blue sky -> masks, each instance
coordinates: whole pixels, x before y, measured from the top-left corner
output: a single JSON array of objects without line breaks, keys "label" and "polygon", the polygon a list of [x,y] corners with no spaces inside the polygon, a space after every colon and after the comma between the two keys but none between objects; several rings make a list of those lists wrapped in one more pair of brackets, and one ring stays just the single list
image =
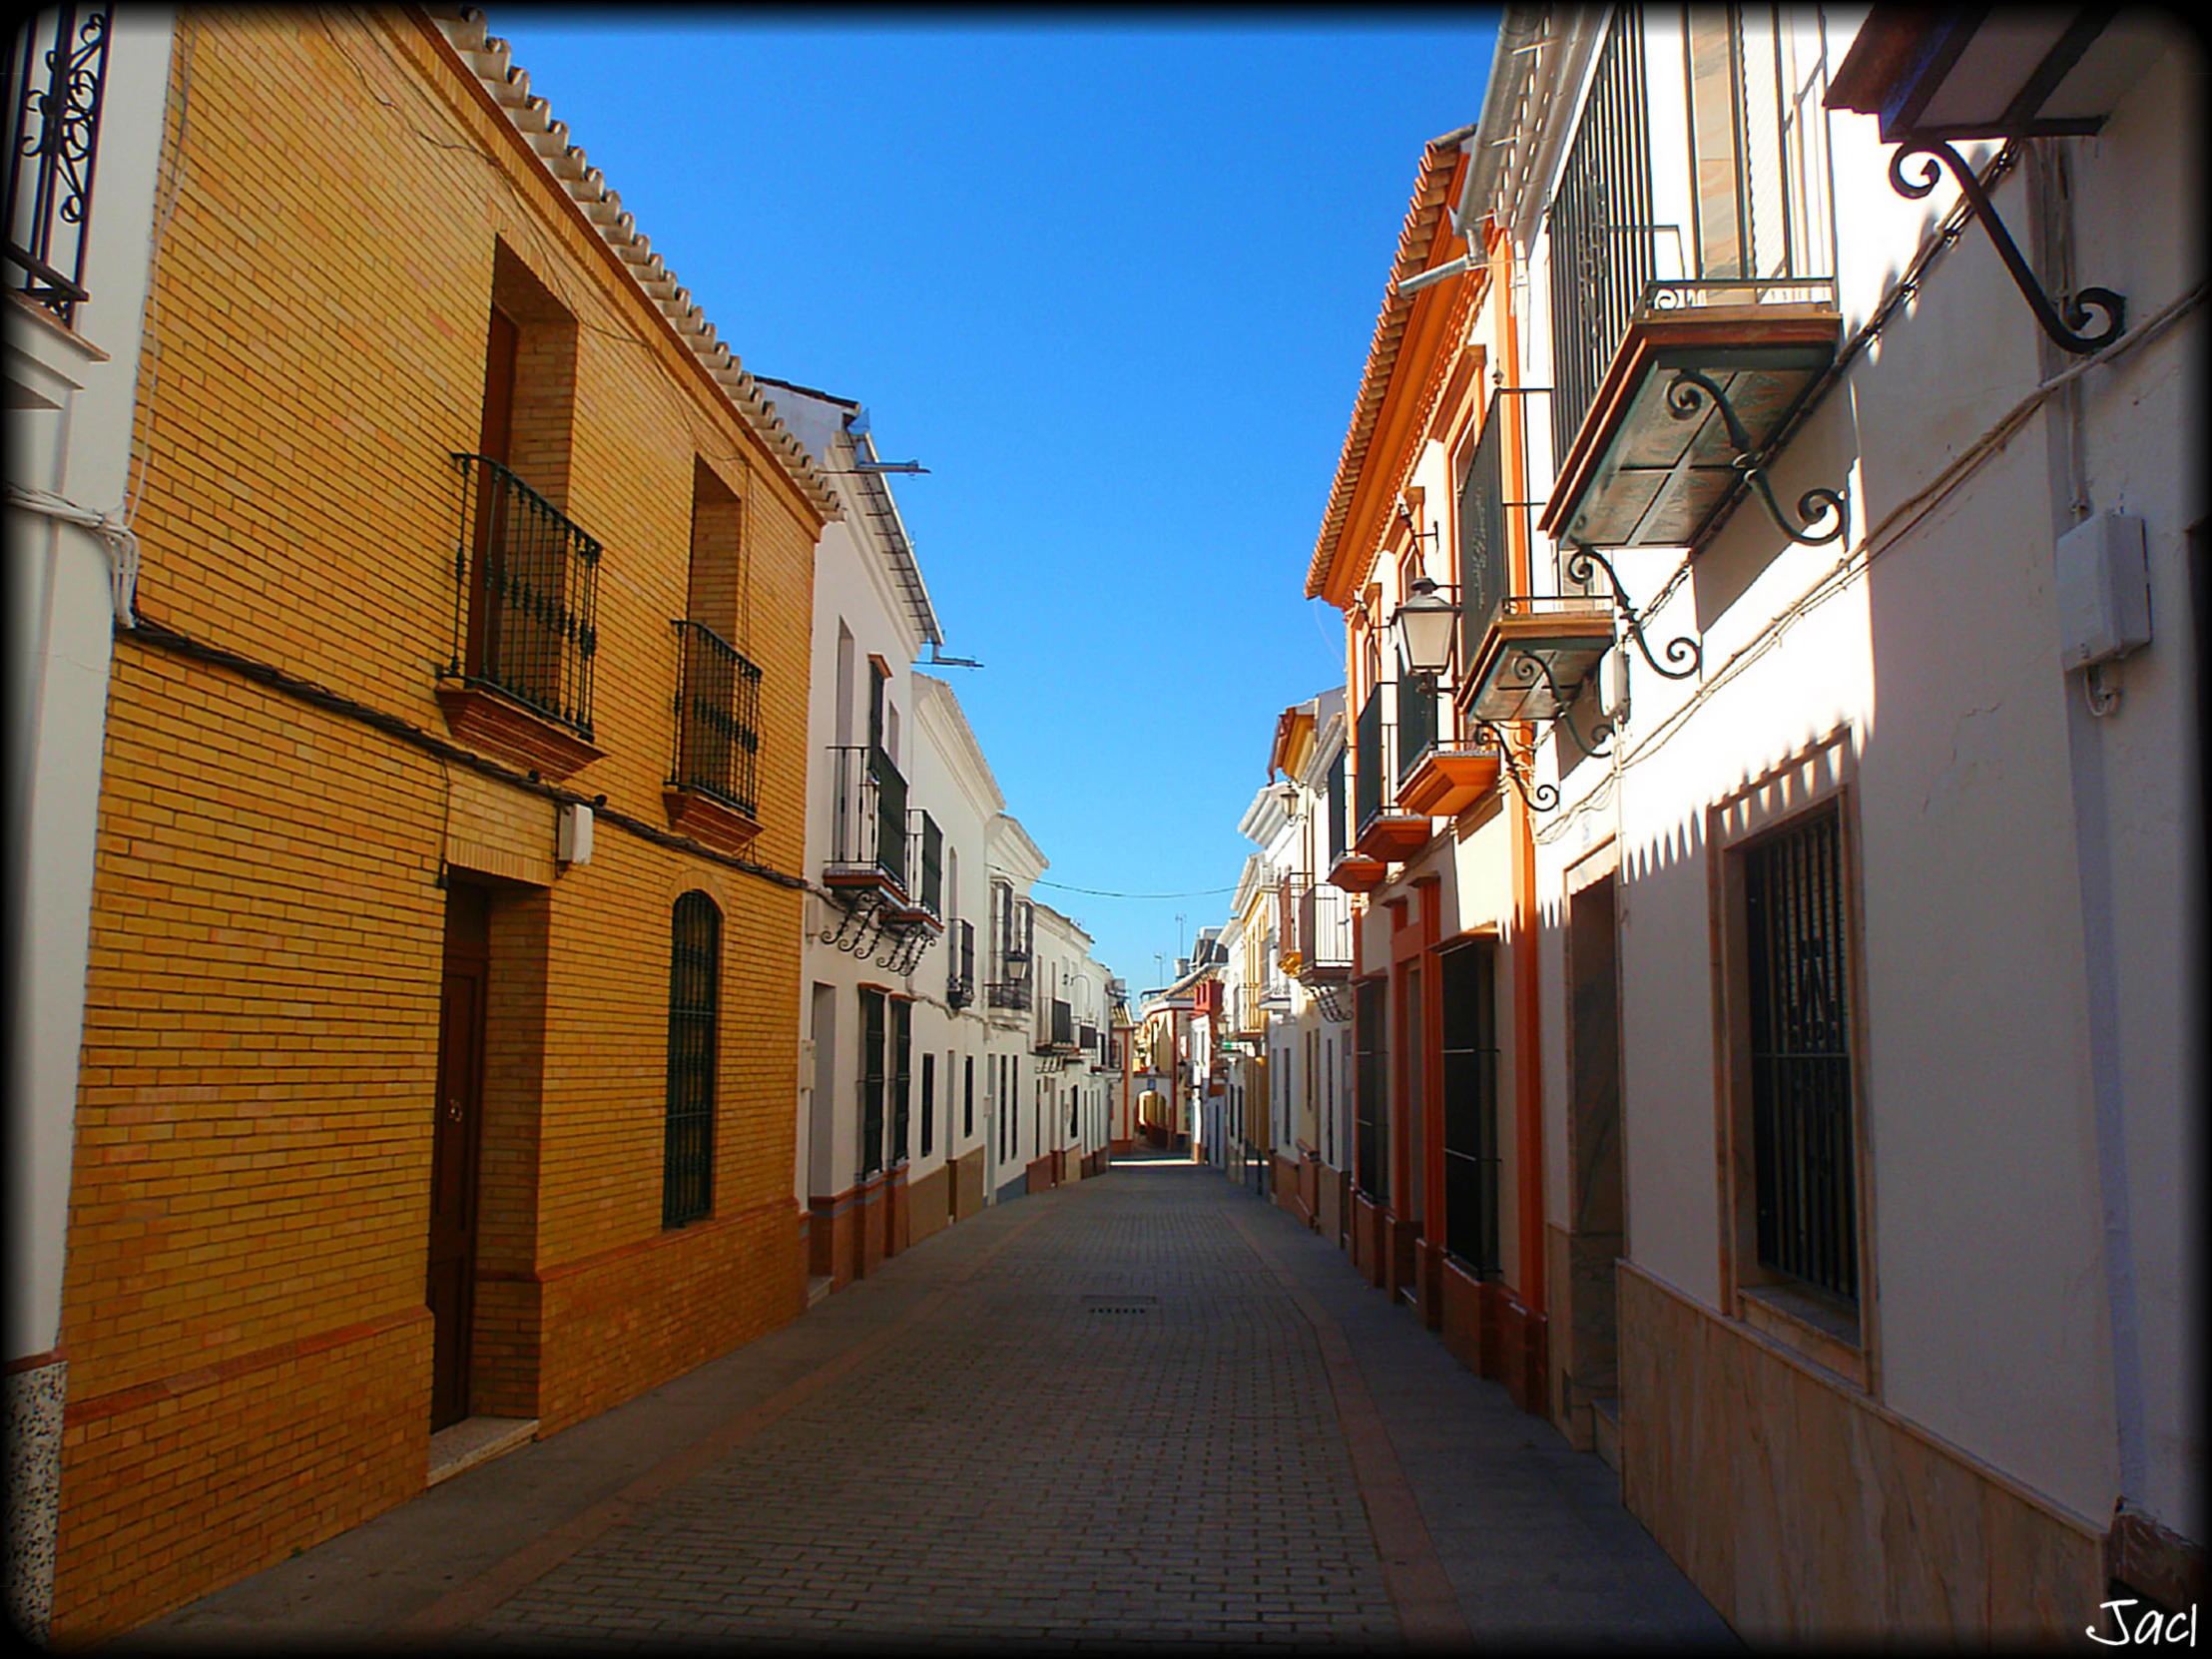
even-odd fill
[{"label": "blue sky", "polygon": [[1106,963],[1140,989],[1202,927],[1222,918],[1248,851],[1235,826],[1261,784],[1277,714],[1342,678],[1342,623],[1302,590],[1423,143],[1477,118],[1494,38],[1495,12],[1228,14],[1181,24],[1162,14],[897,19],[894,14],[491,11],[490,25],[747,367],[866,403],[879,453],[931,469],[892,482],[953,654],[987,666],[946,670],[1014,813],[1051,859],[1046,882],[1179,898],[1121,900],[1041,884],[1037,895],[1085,924]]}]

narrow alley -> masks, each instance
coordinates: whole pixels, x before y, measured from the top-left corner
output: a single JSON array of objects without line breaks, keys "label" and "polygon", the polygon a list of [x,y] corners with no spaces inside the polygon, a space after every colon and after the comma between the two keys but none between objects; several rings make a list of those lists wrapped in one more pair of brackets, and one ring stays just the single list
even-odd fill
[{"label": "narrow alley", "polygon": [[1288,1213],[1201,1167],[1138,1153],[1101,1178],[1000,1207],[919,1246],[789,1327],[554,1437],[452,1478],[376,1519],[148,1625],[124,1644],[151,1651],[200,1642],[501,1638],[536,1643],[888,1639],[946,1645],[1284,1641],[1368,1646],[1606,1633],[1625,1642],[1735,1643],[1726,1626],[1617,1500],[1614,1473],[1470,1373]]}]

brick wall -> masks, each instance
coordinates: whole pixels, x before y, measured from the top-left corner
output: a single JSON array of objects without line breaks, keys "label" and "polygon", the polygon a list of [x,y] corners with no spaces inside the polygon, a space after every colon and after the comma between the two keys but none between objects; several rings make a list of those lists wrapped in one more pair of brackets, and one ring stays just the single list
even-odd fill
[{"label": "brick wall", "polygon": [[[420,1489],[427,1457],[430,1342],[423,1278],[444,907],[440,868],[501,878],[493,911],[472,1406],[560,1427],[794,1317],[805,1297],[792,1205],[800,894],[602,823],[590,866],[555,871],[552,804],[298,697],[126,635],[116,654],[99,830],[63,1338],[70,1363],[54,1631],[65,1642],[127,1627],[354,1523]],[[171,87],[176,211],[163,235],[138,426],[143,459],[141,608],[150,619],[443,736],[435,673],[455,650],[460,478],[449,456],[477,447],[494,269],[518,268],[575,321],[547,374],[573,383],[559,499],[602,544],[594,761],[567,784],[646,824],[663,824],[677,654],[670,620],[686,615],[695,469],[703,458],[746,504],[740,647],[762,668],[759,862],[800,869],[814,522],[799,495],[415,18],[196,11],[180,20],[179,63],[191,58],[189,124]],[[714,1219],[668,1234],[659,1227],[671,905],[699,887],[724,910]]]}]

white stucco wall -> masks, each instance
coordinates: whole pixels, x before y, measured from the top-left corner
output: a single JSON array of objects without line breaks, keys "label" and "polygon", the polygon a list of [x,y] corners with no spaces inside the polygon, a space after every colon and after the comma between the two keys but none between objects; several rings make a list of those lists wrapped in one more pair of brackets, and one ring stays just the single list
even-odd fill
[{"label": "white stucco wall", "polygon": [[[84,527],[10,505],[7,517],[10,708],[8,800],[10,880],[23,893],[22,933],[11,942],[15,1032],[9,1081],[9,1358],[49,1353],[57,1341],[81,1039],[95,832],[115,611],[111,544]],[[109,51],[84,273],[89,295],[74,317],[84,350],[58,339],[36,318],[11,312],[7,325],[10,383],[39,374],[18,352],[60,368],[82,388],[71,392],[50,381],[60,408],[9,408],[9,482],[120,519],[131,477],[131,430],[139,382],[174,30],[172,8],[119,9]]]}]

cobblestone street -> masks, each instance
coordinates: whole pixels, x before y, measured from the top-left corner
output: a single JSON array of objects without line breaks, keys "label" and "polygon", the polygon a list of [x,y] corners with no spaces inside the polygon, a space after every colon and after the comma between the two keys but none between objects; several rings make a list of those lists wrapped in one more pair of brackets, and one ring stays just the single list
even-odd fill
[{"label": "cobblestone street", "polygon": [[1094,1181],[993,1209],[918,1246],[782,1331],[564,1433],[451,1479],[398,1509],[172,1615],[129,1639],[128,1647],[414,1638],[530,1645],[884,1641],[952,1646],[1302,1643],[1365,1647],[1522,1637],[1730,1643],[1730,1631],[1615,1500],[1612,1473],[1472,1376],[1289,1216],[1207,1171],[1139,1158]]}]

